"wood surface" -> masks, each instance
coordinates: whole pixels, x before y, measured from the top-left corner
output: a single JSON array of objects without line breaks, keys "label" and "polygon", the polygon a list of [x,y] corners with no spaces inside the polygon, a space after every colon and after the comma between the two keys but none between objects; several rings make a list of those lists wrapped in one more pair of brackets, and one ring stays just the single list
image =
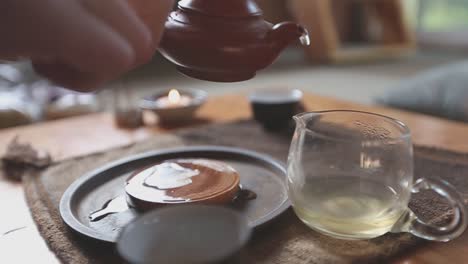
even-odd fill
[{"label": "wood surface", "polygon": [[[111,115],[104,113],[55,121],[29,126],[0,130],[0,152],[4,151],[6,145],[14,136],[19,135],[22,141],[29,142],[36,147],[50,151],[56,160],[62,160],[106,150],[115,147],[131,144],[162,133],[166,133],[178,128],[162,128],[155,125],[134,130],[122,130],[115,127]],[[0,263],[29,263],[32,259],[36,263],[58,263],[55,257],[47,248],[44,242],[35,228],[23,197],[23,190],[21,184],[9,182],[4,179],[0,179],[0,206],[5,212],[0,219],[0,247],[2,251],[0,258]],[[306,95],[304,101],[307,111],[313,111],[337,109],[349,109],[369,111],[387,115],[399,119],[407,124],[412,131],[413,140],[416,144],[441,148],[461,152],[468,152],[468,124],[450,121],[438,118],[391,109],[373,106],[365,106],[317,95]],[[428,243],[414,250],[389,262],[403,264],[436,263],[468,263],[468,232],[460,238],[448,243]],[[206,123],[225,122],[251,117],[248,100],[242,95],[228,95],[220,97],[213,97],[202,107],[197,115],[199,121],[191,126]],[[2,235],[16,228],[24,228],[14,232]],[[28,254],[24,254],[24,249],[28,249]]]},{"label": "wood surface", "polygon": [[[288,8],[293,18],[308,29],[311,35],[312,44],[304,49],[313,62],[338,63],[343,63],[364,61],[403,56],[414,50],[415,44],[414,35],[406,20],[402,0],[387,0],[383,1],[365,0],[354,1],[332,0],[287,0]],[[361,5],[363,14],[358,17],[351,13],[357,5]],[[369,26],[374,25],[374,34],[370,33]],[[380,28],[375,31],[375,27]]]},{"label": "wood surface", "polygon": [[304,48],[307,56],[314,62],[328,62],[332,56],[333,52],[339,48],[339,37],[338,33],[335,29],[336,25],[331,15],[332,13],[331,5],[329,0],[289,0],[288,2],[289,10],[296,21],[308,29],[311,37],[311,45]]}]

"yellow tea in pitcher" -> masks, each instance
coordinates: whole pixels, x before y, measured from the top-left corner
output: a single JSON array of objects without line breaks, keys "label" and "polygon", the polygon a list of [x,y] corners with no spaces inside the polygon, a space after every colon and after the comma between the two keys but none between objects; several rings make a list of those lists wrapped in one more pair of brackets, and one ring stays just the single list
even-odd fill
[{"label": "yellow tea in pitcher", "polygon": [[359,179],[358,177],[340,176],[317,178],[303,185],[300,192],[293,192],[291,199],[294,201],[294,209],[299,218],[310,227],[318,231],[338,238],[355,239],[362,239],[375,237],[389,232],[400,217],[405,212],[406,206],[405,198],[399,202],[398,194],[392,188],[382,183]]}]

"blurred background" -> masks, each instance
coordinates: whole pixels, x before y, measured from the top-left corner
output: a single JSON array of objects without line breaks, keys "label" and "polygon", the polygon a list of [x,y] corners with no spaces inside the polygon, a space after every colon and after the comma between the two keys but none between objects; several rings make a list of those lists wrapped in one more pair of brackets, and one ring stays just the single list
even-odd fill
[{"label": "blurred background", "polygon": [[271,67],[260,72],[257,77],[249,81],[237,83],[212,83],[191,79],[178,73],[173,66],[158,53],[150,63],[135,70],[102,88],[98,93],[85,95],[70,92],[54,85],[34,74],[28,62],[5,62],[0,65],[0,128],[8,127],[100,111],[113,110],[121,97],[127,98],[123,104],[136,104],[139,98],[155,93],[159,90],[193,88],[205,90],[210,95],[247,92],[260,89],[282,88],[287,89],[293,88],[367,104],[381,104],[424,113],[460,121],[468,121],[468,62],[468,0],[285,0],[257,0],[265,13],[265,18],[273,23],[288,20],[300,22],[310,30],[312,46],[305,48],[293,44]]}]

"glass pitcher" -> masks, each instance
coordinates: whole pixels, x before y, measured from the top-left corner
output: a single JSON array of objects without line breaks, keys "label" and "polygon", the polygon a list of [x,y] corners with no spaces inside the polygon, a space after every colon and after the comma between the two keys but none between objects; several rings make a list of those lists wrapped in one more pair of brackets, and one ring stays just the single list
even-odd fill
[{"label": "glass pitcher", "polygon": [[[394,119],[376,114],[354,111],[325,111],[327,112],[304,113],[294,117],[297,124],[288,159],[288,191],[295,213],[303,222],[316,231],[341,239],[368,239],[377,237],[389,232],[409,232],[416,236],[430,240],[447,241],[460,236],[467,227],[466,210],[461,197],[449,184],[443,181],[423,178],[413,182],[413,150],[410,131],[406,125]],[[407,207],[412,193],[416,193],[423,190],[432,190],[445,198],[453,208],[454,218],[445,226],[436,226],[421,220]]]}]

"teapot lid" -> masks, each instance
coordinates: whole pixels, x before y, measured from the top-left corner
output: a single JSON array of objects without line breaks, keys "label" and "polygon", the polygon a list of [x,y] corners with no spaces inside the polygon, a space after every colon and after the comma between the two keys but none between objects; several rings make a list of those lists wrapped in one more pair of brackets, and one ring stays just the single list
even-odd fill
[{"label": "teapot lid", "polygon": [[186,10],[192,11],[206,15],[213,16],[234,18],[232,17],[245,17],[262,15],[262,11],[258,6],[253,0],[229,0],[225,1],[215,0],[181,0],[178,4],[179,8]]}]

